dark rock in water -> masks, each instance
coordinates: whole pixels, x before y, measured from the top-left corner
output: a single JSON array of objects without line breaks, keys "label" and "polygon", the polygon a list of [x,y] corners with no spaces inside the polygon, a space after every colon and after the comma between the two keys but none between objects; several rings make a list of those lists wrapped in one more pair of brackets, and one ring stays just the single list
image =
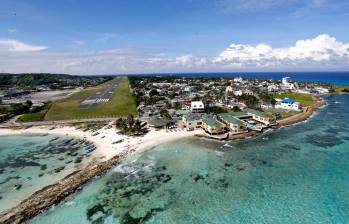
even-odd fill
[{"label": "dark rock in water", "polygon": [[38,177],[42,177],[44,174],[45,173],[42,173],[38,174]]},{"label": "dark rock in water", "polygon": [[224,165],[225,167],[229,167],[233,164],[227,163],[225,163]]},{"label": "dark rock in water", "polygon": [[33,178],[31,177],[27,177],[27,180],[31,180]]},{"label": "dark rock in water", "polygon": [[23,186],[20,184],[16,184],[15,186],[14,184],[14,189],[17,190],[18,190]]},{"label": "dark rock in water", "polygon": [[129,212],[128,212],[121,217],[120,224],[138,224],[145,223],[157,213],[160,212],[164,211],[166,209],[160,208],[153,208],[146,212],[145,216],[135,218],[131,216]]},{"label": "dark rock in water", "polygon": [[[349,141],[349,137],[347,136],[345,136],[341,138],[344,139],[342,140]],[[1,173],[0,172],[0,174],[1,174]]]},{"label": "dark rock in water", "polygon": [[93,216],[98,213],[101,212],[102,214],[106,214],[106,212],[104,208],[101,204],[96,204],[98,205],[94,205],[93,207],[87,209],[87,214],[86,212],[87,218],[90,221],[92,221]]},{"label": "dark rock in water", "polygon": [[83,159],[83,157],[79,156],[81,157],[77,157],[74,162],[75,163],[81,163]]},{"label": "dark rock in water", "polygon": [[68,160],[70,161],[66,161],[65,164],[69,164],[73,162],[73,160]]},{"label": "dark rock in water", "polygon": [[236,168],[238,169],[236,170],[240,171],[244,171],[246,168],[242,166],[240,166]]},{"label": "dark rock in water", "polygon": [[60,157],[60,158],[57,159],[61,161],[65,159],[64,157]]},{"label": "dark rock in water", "polygon": [[78,155],[78,153],[76,152],[72,153],[71,152],[70,156],[74,157]]},{"label": "dark rock in water", "polygon": [[59,167],[55,169],[54,170],[55,173],[59,173],[61,171],[66,167],[64,165],[63,167]]},{"label": "dark rock in water", "polygon": [[305,139],[306,142],[319,147],[324,148],[328,148],[345,143],[341,139],[334,135],[320,135],[316,134],[314,135],[307,135]]},{"label": "dark rock in water", "polygon": [[292,149],[298,151],[300,150],[300,148],[290,144],[285,144],[281,147],[284,148]]},{"label": "dark rock in water", "polygon": [[198,182],[199,180],[203,180],[206,178],[204,176],[200,174],[195,174],[197,175],[191,175],[191,176],[195,182]]},{"label": "dark rock in water", "polygon": [[0,200],[3,198],[0,194]]},{"label": "dark rock in water", "polygon": [[40,166],[40,170],[46,170],[47,168],[47,164],[44,164]]},{"label": "dark rock in water", "polygon": [[59,137],[54,137],[54,138],[50,140],[50,143],[55,141],[59,139]]},{"label": "dark rock in water", "polygon": [[8,182],[13,179],[19,179],[22,177],[18,176],[13,176],[15,177],[8,177],[4,180],[1,182],[0,183],[1,184],[7,183]]}]

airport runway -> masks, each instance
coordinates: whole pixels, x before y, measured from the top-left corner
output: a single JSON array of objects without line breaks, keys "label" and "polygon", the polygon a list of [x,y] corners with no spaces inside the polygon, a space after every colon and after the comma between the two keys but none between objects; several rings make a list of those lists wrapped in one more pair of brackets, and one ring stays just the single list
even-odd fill
[{"label": "airport runway", "polygon": [[119,85],[121,78],[116,78],[112,80],[111,80],[109,84],[105,87],[99,90],[99,91],[85,99],[82,103],[81,101],[81,107],[87,108],[91,108],[96,106],[100,104],[109,102],[112,98],[114,94],[115,91]]}]

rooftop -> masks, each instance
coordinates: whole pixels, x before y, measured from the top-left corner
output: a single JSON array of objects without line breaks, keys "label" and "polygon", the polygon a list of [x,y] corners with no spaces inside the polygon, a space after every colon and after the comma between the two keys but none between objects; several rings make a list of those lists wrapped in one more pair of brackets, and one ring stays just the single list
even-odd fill
[{"label": "rooftop", "polygon": [[193,121],[198,120],[202,118],[200,114],[194,113],[187,113],[189,114],[185,114],[184,116],[187,122],[188,121]]},{"label": "rooftop", "polygon": [[286,103],[291,104],[295,102],[292,98],[285,98],[284,99],[283,98],[281,102],[283,103]]},{"label": "rooftop", "polygon": [[234,117],[233,117],[231,113],[222,113],[218,115],[221,119],[227,122],[234,124],[241,124],[242,122],[242,121]]},{"label": "rooftop", "polygon": [[207,123],[210,126],[218,127],[221,126],[225,126],[222,122],[218,121],[216,117],[212,115],[207,115],[203,117],[203,122]]},{"label": "rooftop", "polygon": [[247,109],[247,112],[253,114],[255,114],[259,116],[267,118],[271,118],[272,116],[268,114],[261,111],[256,110],[252,109]]},{"label": "rooftop", "polygon": [[162,127],[166,125],[167,123],[167,121],[159,117],[155,116],[154,116],[150,118],[148,122],[149,122],[149,124],[155,127]]}]

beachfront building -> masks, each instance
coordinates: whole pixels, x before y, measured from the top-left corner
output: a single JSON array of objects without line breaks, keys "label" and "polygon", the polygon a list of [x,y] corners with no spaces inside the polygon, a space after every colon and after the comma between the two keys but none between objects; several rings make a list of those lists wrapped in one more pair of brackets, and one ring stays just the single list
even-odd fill
[{"label": "beachfront building", "polygon": [[289,98],[285,98],[281,100],[277,99],[276,100],[277,103],[275,105],[275,109],[287,110],[291,110],[298,111],[300,110],[300,106],[299,102],[295,102],[293,99]]},{"label": "beachfront building", "polygon": [[182,118],[183,126],[188,130],[193,130],[197,128],[200,128],[202,124],[202,118],[200,114],[195,113],[187,113],[189,114],[185,114]]},{"label": "beachfront building", "polygon": [[264,124],[268,126],[274,122],[275,122],[275,117],[269,114],[265,113],[264,112],[252,109],[248,109],[247,112],[247,114],[251,115],[253,119]]},{"label": "beachfront building", "polygon": [[247,130],[245,125],[243,121],[235,117],[234,117],[232,113],[222,113],[218,115],[218,119],[226,125],[227,130],[228,130],[233,133],[239,133],[244,132]]},{"label": "beachfront building", "polygon": [[157,116],[152,116],[154,117],[150,117],[148,121],[149,127],[152,127],[156,129],[159,129],[167,127],[168,123],[169,122],[164,119]]},{"label": "beachfront building", "polygon": [[192,113],[203,113],[204,111],[204,105],[202,101],[192,101],[191,104],[190,109]]},{"label": "beachfront building", "polygon": [[210,115],[206,115],[202,117],[202,124],[201,126],[203,130],[207,133],[211,135],[218,135],[226,133],[226,125],[218,120],[216,116]]}]

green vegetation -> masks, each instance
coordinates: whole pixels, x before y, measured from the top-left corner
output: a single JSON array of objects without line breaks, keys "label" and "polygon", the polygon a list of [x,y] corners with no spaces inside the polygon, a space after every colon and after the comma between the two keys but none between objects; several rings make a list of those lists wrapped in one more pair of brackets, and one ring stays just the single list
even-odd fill
[{"label": "green vegetation", "polygon": [[212,106],[210,107],[205,107],[205,113],[212,114],[210,113],[214,114],[217,114],[229,112],[227,110],[222,107],[218,106]]},{"label": "green vegetation", "polygon": [[349,86],[343,86],[333,85],[335,86],[331,86],[330,91],[330,92],[338,94],[348,94],[349,92]]},{"label": "green vegetation", "polygon": [[312,105],[316,101],[313,99],[311,94],[297,93],[289,92],[285,92],[287,93],[275,94],[274,93],[274,97],[277,98],[285,98],[285,97],[294,99],[297,103],[298,101],[302,107],[306,107]]},{"label": "green vegetation", "polygon": [[15,116],[18,115],[25,113],[27,113],[30,109],[32,105],[32,102],[30,101],[25,102],[27,103],[21,103],[15,104],[8,106],[0,106],[0,114],[2,115],[0,121],[1,122],[2,122]]},{"label": "green vegetation", "polygon": [[54,103],[46,115],[44,120],[53,120],[76,119],[91,118],[114,117],[124,117],[130,114],[137,115],[136,102],[133,95],[129,90],[127,78],[122,78],[119,85],[110,101],[91,108],[82,108],[79,104],[89,96],[96,93],[100,89],[109,83],[104,83],[96,87],[86,89],[79,92],[66,99],[59,101]]},{"label": "green vegetation", "polygon": [[43,121],[45,117],[46,114],[49,110],[52,105],[52,103],[48,103],[41,107],[35,107],[30,110],[29,113],[27,113],[21,116],[17,119],[20,122],[30,122]]},{"label": "green vegetation", "polygon": [[251,95],[242,94],[239,98],[243,100],[247,106],[247,107],[252,108],[257,108],[258,103],[259,101],[255,96]]},{"label": "green vegetation", "polygon": [[145,133],[146,131],[142,126],[140,121],[139,120],[135,120],[133,116],[131,114],[126,117],[128,118],[119,118],[116,122],[116,126],[123,134],[134,135],[141,135]]},{"label": "green vegetation", "polygon": [[111,79],[111,77],[106,77],[84,76],[73,76],[65,74],[36,73],[11,74],[4,73],[0,73],[0,86],[7,86],[25,88],[33,88],[39,85],[43,85],[48,86],[53,89],[57,89],[68,86],[93,86],[102,83]]},{"label": "green vegetation", "polygon": [[91,130],[94,132],[99,130],[109,124],[107,123],[109,122],[101,121],[98,121],[94,122],[85,122],[71,123],[70,126],[76,127],[76,128],[84,131]]}]

